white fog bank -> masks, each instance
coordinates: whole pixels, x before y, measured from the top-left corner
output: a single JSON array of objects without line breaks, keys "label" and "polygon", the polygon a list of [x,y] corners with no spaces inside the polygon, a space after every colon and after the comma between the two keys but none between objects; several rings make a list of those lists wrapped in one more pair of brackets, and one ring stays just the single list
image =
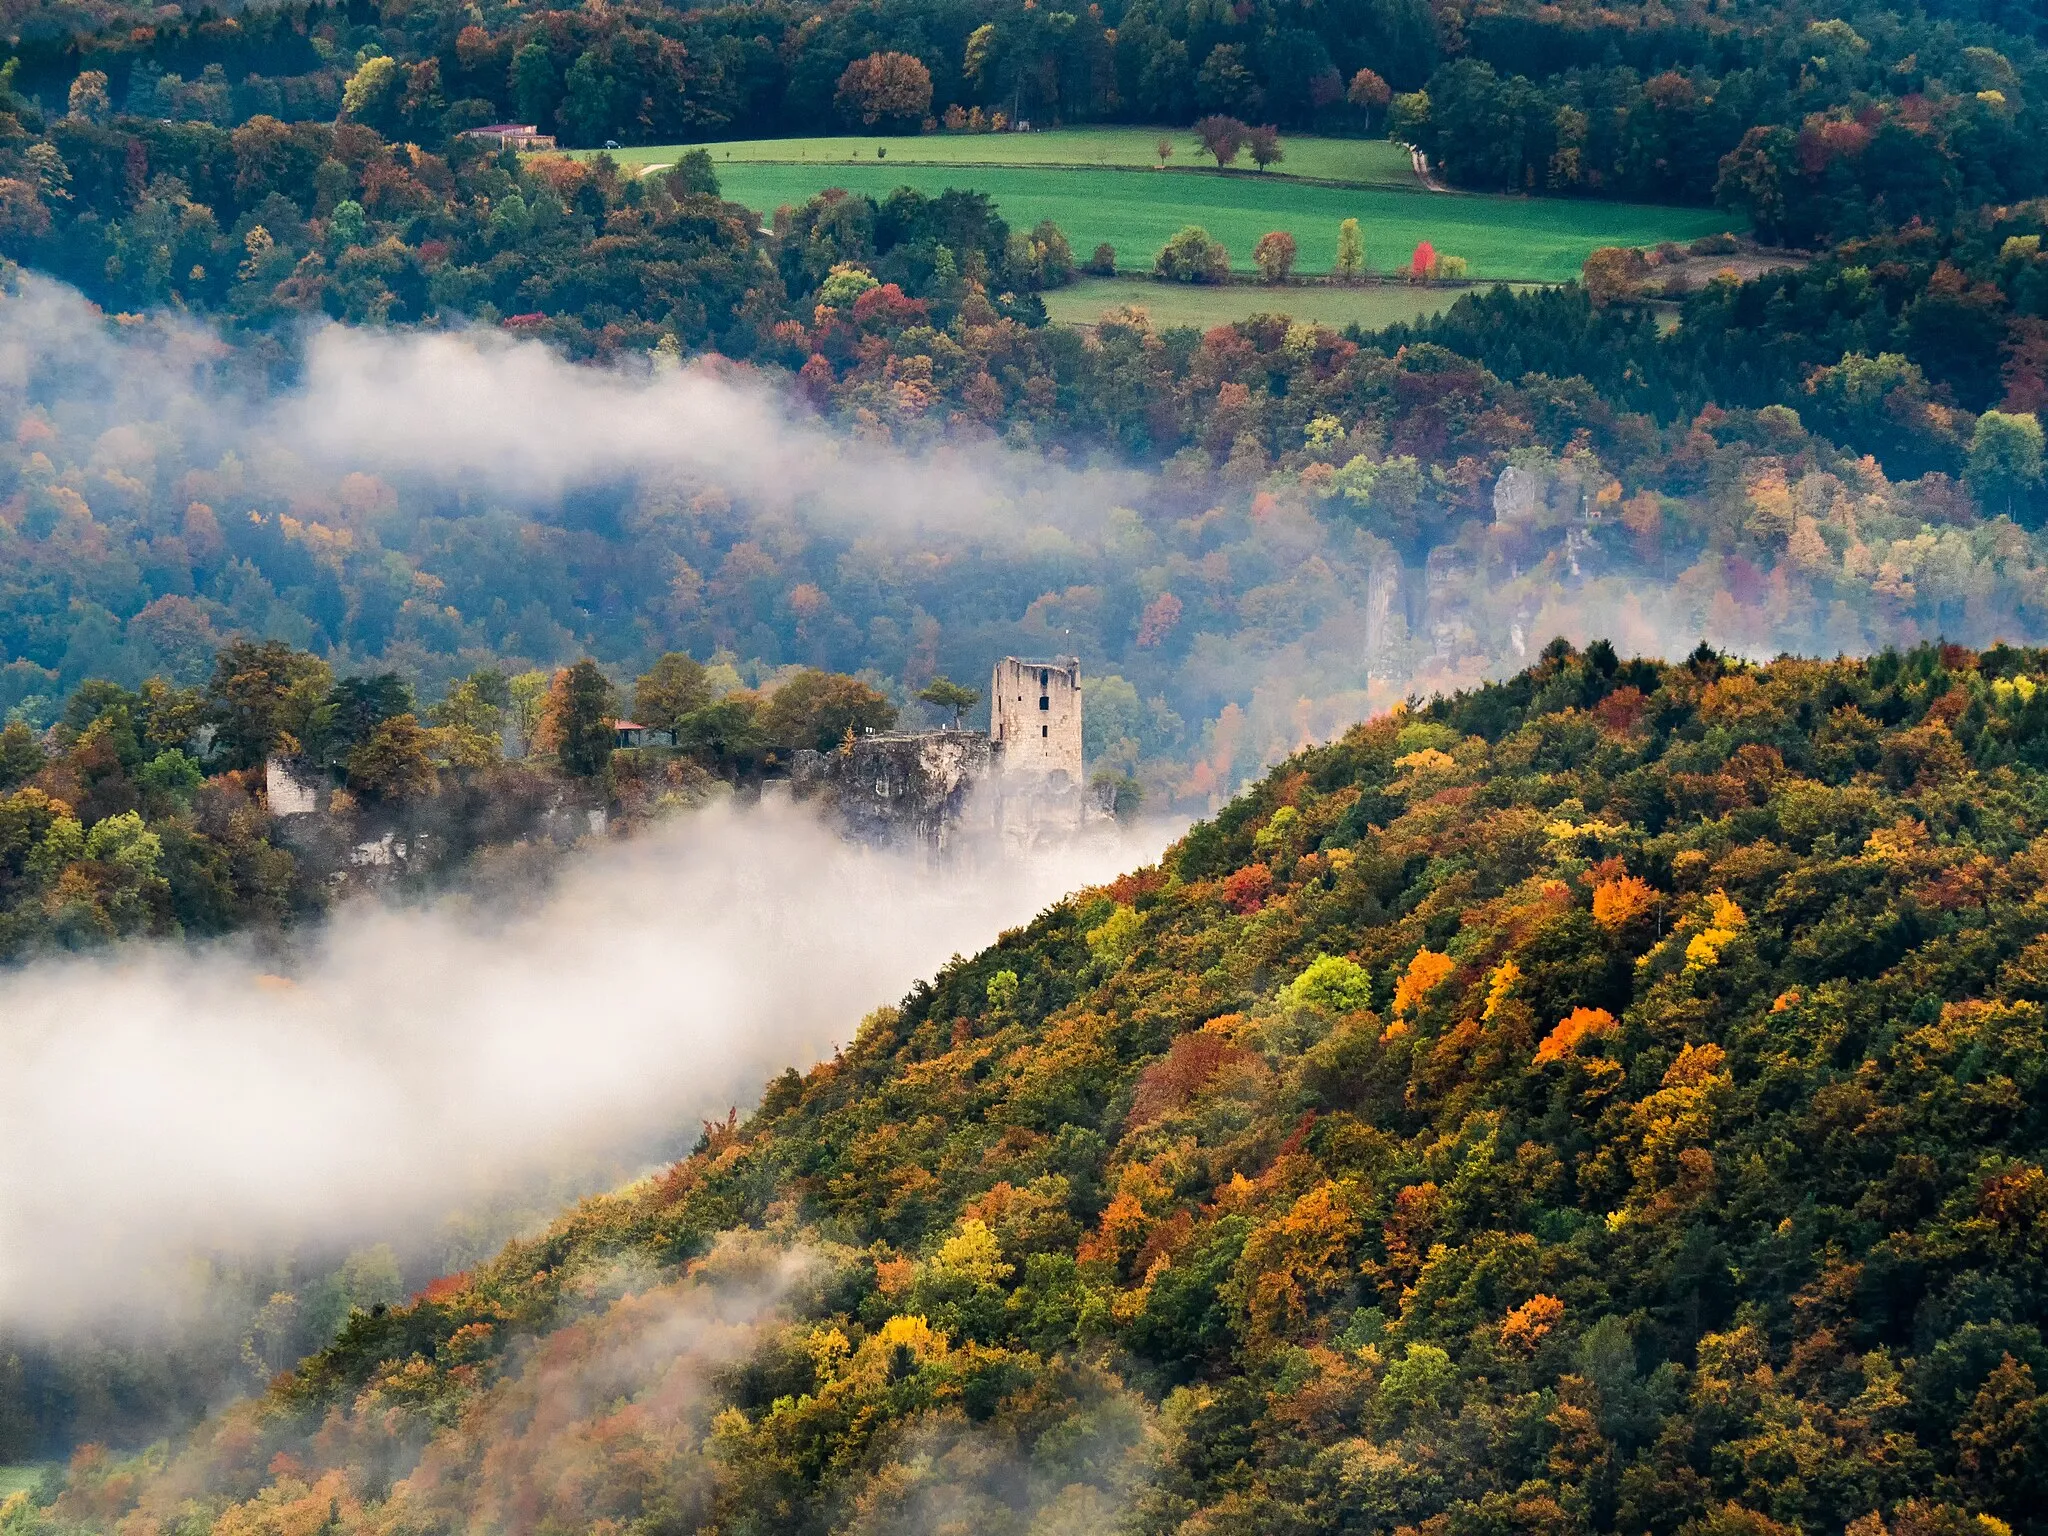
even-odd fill
[{"label": "white fog bank", "polygon": [[524,912],[484,919],[455,897],[414,908],[345,907],[287,983],[237,951],[134,946],[103,959],[42,962],[0,980],[0,1076],[9,1100],[0,1142],[0,1325],[57,1327],[171,1304],[166,1289],[196,1251],[252,1252],[276,1244],[347,1237],[443,1213],[458,1200],[595,1155],[630,1154],[757,1098],[764,1079],[788,1065],[807,1066],[849,1040],[864,1012],[895,1000],[957,953],[973,953],[1075,888],[1153,859],[1169,837],[1163,827],[1028,861],[942,869],[844,844],[800,810],[770,805],[690,814],[642,838],[583,854]]}]

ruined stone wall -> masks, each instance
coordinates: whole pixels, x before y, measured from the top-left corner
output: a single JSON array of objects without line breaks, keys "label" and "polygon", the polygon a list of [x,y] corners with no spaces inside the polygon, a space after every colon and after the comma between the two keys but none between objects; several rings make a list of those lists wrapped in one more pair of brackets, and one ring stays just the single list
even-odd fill
[{"label": "ruined stone wall", "polygon": [[990,734],[958,730],[866,736],[831,752],[800,751],[791,766],[791,791],[797,800],[821,799],[844,832],[865,842],[918,844],[934,854],[1000,847],[1019,852],[1060,844],[1110,815],[1084,783],[1079,662],[1073,658],[1041,663],[1006,657],[993,669]]},{"label": "ruined stone wall", "polygon": [[991,738],[1000,751],[1000,767],[1005,779],[1027,775],[1056,781],[1060,774],[1076,789],[1084,783],[1079,663],[1076,658],[1037,662],[1006,657],[994,667],[991,685]]}]

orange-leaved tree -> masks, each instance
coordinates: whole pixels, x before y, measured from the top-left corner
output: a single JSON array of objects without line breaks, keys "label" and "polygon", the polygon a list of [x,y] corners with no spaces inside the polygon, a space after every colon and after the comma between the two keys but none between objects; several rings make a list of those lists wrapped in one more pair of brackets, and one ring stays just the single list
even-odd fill
[{"label": "orange-leaved tree", "polygon": [[1263,280],[1270,284],[1285,283],[1291,274],[1297,255],[1297,243],[1290,233],[1283,231],[1272,231],[1262,236],[1255,246],[1252,255]]},{"label": "orange-leaved tree", "polygon": [[928,114],[932,98],[932,82],[929,70],[916,56],[894,51],[873,53],[850,63],[839,79],[834,101],[844,115],[869,127],[884,125],[898,127],[915,126]]},{"label": "orange-leaved tree", "polygon": [[1364,112],[1368,129],[1370,128],[1373,112],[1385,108],[1392,100],[1391,89],[1383,78],[1370,68],[1361,68],[1352,76],[1347,93],[1348,103]]},{"label": "orange-leaved tree", "polygon": [[1623,930],[1654,909],[1658,894],[1647,882],[1633,875],[1623,875],[1615,879],[1602,881],[1595,886],[1592,907],[1594,920],[1602,929],[1611,933]]},{"label": "orange-leaved tree", "polygon": [[1606,1009],[1577,1007],[1552,1030],[1539,1045],[1534,1057],[1538,1064],[1561,1060],[1572,1053],[1583,1042],[1604,1037],[1614,1032],[1618,1023]]},{"label": "orange-leaved tree", "polygon": [[1398,1020],[1413,1012],[1429,994],[1452,974],[1455,965],[1447,954],[1425,948],[1418,950],[1396,985],[1392,1005],[1392,1014]]}]

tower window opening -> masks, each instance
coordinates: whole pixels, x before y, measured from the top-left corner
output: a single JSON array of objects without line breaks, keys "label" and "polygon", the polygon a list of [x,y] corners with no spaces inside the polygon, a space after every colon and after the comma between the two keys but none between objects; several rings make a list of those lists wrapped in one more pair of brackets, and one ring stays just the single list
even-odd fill
[{"label": "tower window opening", "polygon": [[1041,732],[1042,738],[1049,738],[1049,725],[1041,725]]},{"label": "tower window opening", "polygon": [[1041,711],[1049,711],[1049,696],[1043,694],[1039,702],[1039,707]]},{"label": "tower window opening", "polygon": [[1042,689],[1049,687],[1049,670],[1043,668],[1040,673],[1040,684]]}]

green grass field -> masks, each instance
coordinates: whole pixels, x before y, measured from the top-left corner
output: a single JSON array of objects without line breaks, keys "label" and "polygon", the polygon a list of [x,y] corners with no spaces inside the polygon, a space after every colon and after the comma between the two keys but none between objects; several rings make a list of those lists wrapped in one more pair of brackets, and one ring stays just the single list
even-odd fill
[{"label": "green grass field", "polygon": [[[1191,171],[1217,175],[1213,161],[1202,155],[1197,139],[1187,131],[1113,127],[1050,130],[1028,134],[934,135],[888,138],[854,136],[740,141],[700,145],[637,146],[610,152],[620,164],[641,166],[672,163],[684,150],[703,147],[723,173],[727,163],[864,164],[878,162],[877,149],[886,149],[885,164],[910,165],[1148,168],[1158,164],[1154,147],[1163,137],[1174,144],[1168,176]],[[1420,190],[1405,150],[1386,141],[1287,136],[1281,141],[1286,158],[1266,174]],[[1246,158],[1229,175],[1258,175]]]},{"label": "green grass field", "polygon": [[0,1465],[0,1501],[19,1491],[32,1490],[38,1485],[45,1471],[45,1464],[37,1463]]},{"label": "green grass field", "polygon": [[1043,294],[1050,319],[1062,324],[1092,324],[1107,310],[1128,305],[1145,310],[1156,330],[1178,325],[1205,329],[1260,313],[1281,314],[1338,329],[1353,323],[1371,329],[1439,314],[1467,290],[1459,288],[1419,288],[1390,284],[1348,288],[1305,286],[1277,289],[1253,285],[1197,286],[1121,278],[1082,278],[1071,286]]},{"label": "green grass field", "polygon": [[1268,230],[1288,230],[1300,244],[1298,271],[1324,273],[1333,265],[1338,225],[1346,216],[1360,219],[1370,270],[1383,271],[1406,264],[1417,242],[1427,238],[1439,253],[1464,257],[1474,278],[1554,282],[1576,277],[1586,255],[1599,246],[1683,241],[1727,228],[1727,215],[1716,211],[1598,202],[1508,198],[1325,186],[1281,179],[1011,167],[965,169],[903,164],[789,165],[735,160],[718,164],[724,195],[766,215],[782,203],[798,204],[831,185],[880,197],[905,184],[932,195],[953,186],[989,193],[1013,229],[1050,217],[1064,230],[1080,260],[1102,241],[1114,246],[1120,267],[1149,268],[1158,249],[1179,227],[1198,223],[1228,247],[1233,267],[1249,272],[1252,247]]}]

